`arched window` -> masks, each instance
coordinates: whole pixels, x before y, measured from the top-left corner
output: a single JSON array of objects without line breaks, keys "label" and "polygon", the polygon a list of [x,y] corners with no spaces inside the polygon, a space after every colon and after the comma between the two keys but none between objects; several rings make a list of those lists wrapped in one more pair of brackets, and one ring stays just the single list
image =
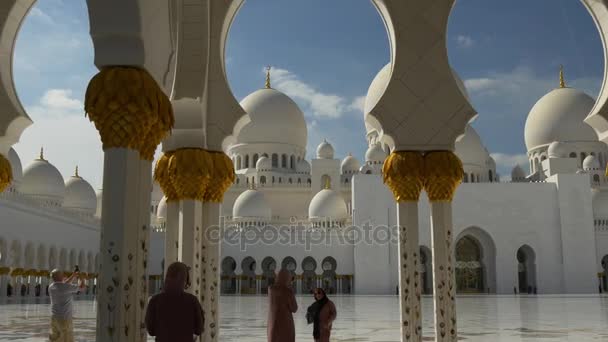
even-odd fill
[{"label": "arched window", "polygon": [[569,155],[570,158],[576,158],[576,156],[577,156],[575,152],[571,152]]},{"label": "arched window", "polygon": [[292,178],[289,178],[288,181],[289,184],[292,184]]},{"label": "arched window", "polygon": [[309,178],[308,177],[307,182],[310,186],[311,182],[311,179]]},{"label": "arched window", "polygon": [[275,152],[275,154],[272,154],[272,167],[276,168],[279,167],[278,164],[278,156]]},{"label": "arched window", "polygon": [[466,173],[464,173],[463,181],[464,183],[468,183],[468,174]]},{"label": "arched window", "polygon": [[249,168],[249,155],[245,155],[244,168]]},{"label": "arched window", "polygon": [[301,184],[301,178],[298,178],[297,182],[299,183],[297,184]]},{"label": "arched window", "polygon": [[278,183],[281,184],[282,182],[282,177],[279,177],[278,179]]},{"label": "arched window", "polygon": [[241,159],[242,161],[240,154],[238,157],[237,155],[236,162],[236,169],[239,170],[241,169]]},{"label": "arched window", "polygon": [[275,178],[276,177],[272,176],[272,181],[273,185],[275,182]]},{"label": "arched window", "polygon": [[260,179],[260,183],[262,184],[266,184],[266,176],[261,176]]},{"label": "arched window", "polygon": [[236,178],[236,184],[239,184],[240,182],[240,178]]},{"label": "arched window", "polygon": [[287,156],[286,154],[282,154],[281,159],[281,167],[283,168],[287,168]]},{"label": "arched window", "polygon": [[581,151],[580,158],[581,163],[582,163],[586,156],[586,153],[582,152]]},{"label": "arched window", "polygon": [[349,181],[348,177],[346,178],[345,179],[345,180],[346,185]]},{"label": "arched window", "polygon": [[474,183],[475,181],[475,176],[472,172],[470,175],[471,183]]},{"label": "arched window", "polygon": [[259,158],[259,156],[257,153],[253,155],[252,166],[252,167],[256,167],[257,162]]},{"label": "arched window", "polygon": [[598,174],[594,174],[596,175],[593,175],[593,182],[596,183],[600,183],[600,176]]},{"label": "arched window", "polygon": [[291,155],[290,160],[290,167],[291,169],[295,169],[295,156],[293,155]]},{"label": "arched window", "polygon": [[544,161],[546,158],[546,156],[544,155],[542,156],[541,157],[541,161]]}]

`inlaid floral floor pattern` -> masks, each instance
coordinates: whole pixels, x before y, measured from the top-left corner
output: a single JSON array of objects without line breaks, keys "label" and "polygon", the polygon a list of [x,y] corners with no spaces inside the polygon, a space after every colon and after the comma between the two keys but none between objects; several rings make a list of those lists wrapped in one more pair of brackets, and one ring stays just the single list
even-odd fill
[{"label": "inlaid floral floor pattern", "polygon": [[[473,342],[490,341],[494,342],[509,341],[575,341],[579,342],[594,341],[608,341],[608,296],[558,296],[458,296],[457,301],[459,340]],[[330,298],[337,304],[338,316],[333,328],[332,341],[349,342],[399,342],[399,302],[395,296],[342,296]],[[266,341],[267,298],[259,296],[222,296],[221,301],[221,341]],[[40,342],[48,340],[49,308],[48,300],[18,300],[0,300],[0,341]],[[96,306],[95,301],[82,299],[75,302],[75,336],[77,341],[94,341]],[[308,297],[298,297],[299,310],[294,316],[298,341],[312,341],[312,326],[305,323],[305,312],[312,299]],[[423,332],[425,341],[433,341],[432,312],[432,298],[424,296],[423,301]]]}]

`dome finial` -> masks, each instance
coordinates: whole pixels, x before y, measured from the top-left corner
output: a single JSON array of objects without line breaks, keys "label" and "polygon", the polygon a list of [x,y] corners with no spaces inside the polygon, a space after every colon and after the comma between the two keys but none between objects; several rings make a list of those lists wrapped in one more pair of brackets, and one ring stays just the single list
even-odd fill
[{"label": "dome finial", "polygon": [[74,177],[80,178],[78,170],[78,166],[76,164],[75,170]]},{"label": "dome finial", "polygon": [[564,69],[563,65],[560,65],[559,77],[560,81],[560,88],[566,88],[566,85],[564,77]]},{"label": "dome finial", "polygon": [[42,146],[40,149],[40,152],[38,160],[45,161],[44,156],[44,149]]},{"label": "dome finial", "polygon": [[325,181],[324,189],[329,189],[331,188],[330,179],[331,178],[327,177],[326,176]]},{"label": "dome finial", "polygon": [[267,89],[271,89],[270,75],[271,67],[269,64],[267,67],[266,65],[266,73],[265,88]]}]

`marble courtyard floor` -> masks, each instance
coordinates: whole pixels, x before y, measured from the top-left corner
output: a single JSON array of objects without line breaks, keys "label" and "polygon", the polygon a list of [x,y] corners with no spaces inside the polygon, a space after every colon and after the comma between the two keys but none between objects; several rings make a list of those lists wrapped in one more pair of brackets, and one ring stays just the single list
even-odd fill
[{"label": "marble courtyard floor", "polygon": [[[557,296],[458,296],[457,303],[460,339],[464,341],[578,341],[608,341],[608,296]],[[331,298],[336,304],[338,312],[332,335],[332,341],[367,342],[399,341],[399,324],[398,301],[396,296],[340,296]],[[267,302],[264,296],[221,296],[221,341],[265,341]],[[31,303],[8,300],[0,304],[0,341],[46,341],[49,317],[49,303]],[[94,341],[96,304],[90,300],[77,300],[75,308],[75,335],[77,341]],[[311,301],[311,297],[298,297],[299,311],[293,316],[296,323],[297,341],[311,341],[312,326],[306,325],[304,313]],[[423,297],[423,329],[425,340],[432,341],[432,297]]]}]

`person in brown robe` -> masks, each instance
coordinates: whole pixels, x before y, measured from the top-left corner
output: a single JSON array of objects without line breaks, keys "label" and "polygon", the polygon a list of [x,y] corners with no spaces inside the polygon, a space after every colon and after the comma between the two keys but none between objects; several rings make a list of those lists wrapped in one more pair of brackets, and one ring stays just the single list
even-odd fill
[{"label": "person in brown robe", "polygon": [[333,302],[329,300],[325,292],[322,288],[316,288],[313,293],[314,294],[315,302],[308,308],[306,316],[308,323],[313,323],[313,337],[316,342],[329,342],[332,328],[332,324],[337,315],[335,306]]},{"label": "person in brown robe", "polygon": [[151,297],[147,309],[145,320],[147,330],[150,335],[155,337],[155,342],[190,342],[194,341],[196,335],[201,335],[203,331],[204,321],[204,314],[197,297],[184,291],[190,286],[187,266],[180,262],[174,262],[167,269],[164,286],[162,292]]},{"label": "person in brown robe", "polygon": [[282,269],[278,274],[274,285],[269,288],[268,295],[269,299],[268,320],[267,334],[268,338],[268,342],[295,342],[295,328],[292,314],[296,312],[298,308],[293,291],[291,286],[292,276],[288,270]]}]

